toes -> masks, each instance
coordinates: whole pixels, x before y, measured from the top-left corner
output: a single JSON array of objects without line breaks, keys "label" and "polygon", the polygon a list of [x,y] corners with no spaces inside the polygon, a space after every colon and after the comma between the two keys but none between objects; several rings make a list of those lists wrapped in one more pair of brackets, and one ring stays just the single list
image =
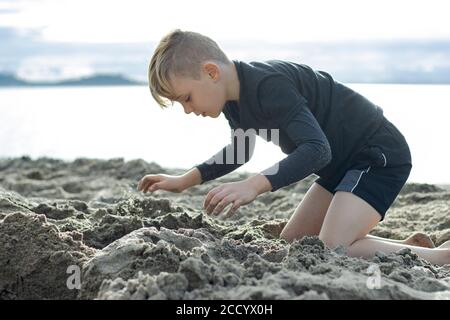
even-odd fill
[{"label": "toes", "polygon": [[433,242],[430,237],[427,234],[419,232],[414,234],[409,238],[408,239],[411,244],[414,245],[422,247],[430,248],[434,248],[435,246]]},{"label": "toes", "polygon": [[447,240],[447,241],[440,245],[439,248],[450,248],[450,240]]}]

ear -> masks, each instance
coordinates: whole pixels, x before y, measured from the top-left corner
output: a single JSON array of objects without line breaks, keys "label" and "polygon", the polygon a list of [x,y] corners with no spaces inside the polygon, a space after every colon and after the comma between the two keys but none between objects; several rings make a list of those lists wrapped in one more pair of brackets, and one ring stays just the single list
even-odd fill
[{"label": "ear", "polygon": [[219,65],[215,64],[217,63],[209,62],[207,62],[203,64],[203,71],[207,77],[213,80],[213,81],[217,81],[220,77],[220,73],[221,71]]}]

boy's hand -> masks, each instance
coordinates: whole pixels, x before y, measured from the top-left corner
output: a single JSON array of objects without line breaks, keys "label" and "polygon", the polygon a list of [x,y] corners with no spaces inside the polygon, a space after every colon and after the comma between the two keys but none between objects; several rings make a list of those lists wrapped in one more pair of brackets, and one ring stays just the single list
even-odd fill
[{"label": "boy's hand", "polygon": [[228,204],[232,203],[232,205],[225,216],[227,218],[232,216],[240,206],[250,203],[256,198],[259,193],[251,182],[247,180],[238,182],[226,183],[220,186],[213,188],[207,195],[204,202],[204,208],[207,214],[219,215]]},{"label": "boy's hand", "polygon": [[163,174],[150,174],[145,176],[139,181],[137,189],[138,191],[142,191],[143,193],[155,191],[159,189],[177,193],[184,191],[184,179],[180,176],[175,176]]}]

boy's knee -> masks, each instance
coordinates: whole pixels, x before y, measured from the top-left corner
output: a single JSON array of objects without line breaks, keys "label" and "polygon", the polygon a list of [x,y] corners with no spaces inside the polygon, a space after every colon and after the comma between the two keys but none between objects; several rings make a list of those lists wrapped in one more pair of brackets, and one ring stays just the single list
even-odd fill
[{"label": "boy's knee", "polygon": [[339,246],[349,247],[350,246],[352,242],[348,241],[345,240],[338,237],[321,233],[319,234],[319,238],[328,248],[333,249],[334,249]]},{"label": "boy's knee", "polygon": [[332,248],[338,246],[337,242],[333,239],[332,238],[322,234],[323,233],[319,234],[319,238],[327,247]]},{"label": "boy's knee", "polygon": [[289,243],[290,243],[294,240],[294,236],[285,229],[283,229],[280,234],[280,238],[283,239]]}]

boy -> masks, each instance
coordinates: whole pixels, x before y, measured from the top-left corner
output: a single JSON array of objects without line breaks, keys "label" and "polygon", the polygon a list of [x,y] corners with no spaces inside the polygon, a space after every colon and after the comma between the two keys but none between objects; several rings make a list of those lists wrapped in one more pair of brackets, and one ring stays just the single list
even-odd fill
[{"label": "boy", "polygon": [[[277,164],[246,180],[224,184],[211,190],[203,203],[207,213],[217,215],[231,203],[227,216],[232,215],[241,206],[249,203],[264,192],[272,192],[306,177],[313,173],[319,176],[296,209],[280,236],[289,242],[307,235],[317,235],[330,249],[340,245],[347,247],[347,255],[371,258],[377,251],[394,252],[406,247],[430,262],[441,265],[450,263],[450,247],[428,248],[433,246],[425,234],[417,234],[404,241],[390,240],[367,235],[384,217],[386,212],[407,180],[412,166],[409,147],[402,134],[384,117],[382,109],[354,91],[335,80],[326,72],[312,70],[309,66],[278,60],[246,63],[238,60],[230,60],[214,41],[202,34],[177,30],[171,32],[160,41],[150,62],[149,71],[149,84],[152,95],[161,107],[166,107],[170,101],[178,101],[186,112],[216,118],[223,112],[232,129],[239,129],[260,135],[264,128],[277,135],[279,146],[288,156]],[[255,141],[250,133],[244,161],[221,161],[227,153],[235,155],[236,143],[233,135],[231,143],[209,160],[196,166],[182,176],[148,175],[139,181],[138,189],[144,192],[162,190],[178,192],[224,175],[236,169],[251,158]]]}]

